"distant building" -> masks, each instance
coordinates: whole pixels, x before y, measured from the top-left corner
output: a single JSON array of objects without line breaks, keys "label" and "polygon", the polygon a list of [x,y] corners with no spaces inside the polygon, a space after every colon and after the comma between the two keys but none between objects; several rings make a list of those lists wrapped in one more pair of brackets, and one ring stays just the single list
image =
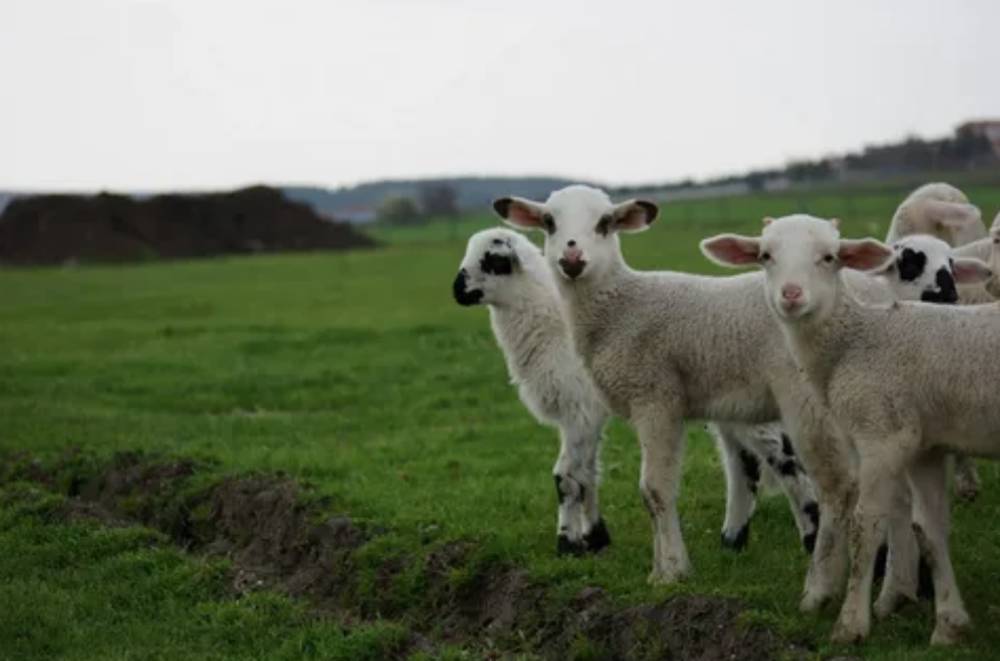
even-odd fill
[{"label": "distant building", "polygon": [[956,133],[960,135],[965,134],[986,138],[990,142],[993,152],[1000,159],[1000,120],[977,120],[963,123],[957,128]]}]

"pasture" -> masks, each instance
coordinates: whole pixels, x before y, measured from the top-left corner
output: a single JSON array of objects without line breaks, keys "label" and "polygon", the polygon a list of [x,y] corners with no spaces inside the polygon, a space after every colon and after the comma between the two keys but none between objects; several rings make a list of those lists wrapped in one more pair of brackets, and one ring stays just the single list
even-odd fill
[{"label": "pasture", "polygon": [[[380,228],[373,233],[384,245],[375,251],[220,259],[112,267],[0,270],[0,450],[5,458],[0,504],[0,658],[379,658],[390,654],[479,658],[490,652],[530,656],[541,650],[531,638],[445,635],[427,624],[426,557],[456,541],[468,549],[448,579],[459,583],[494,564],[522,568],[554,603],[572,604],[584,588],[598,587],[621,608],[683,594],[736,598],[744,608],[734,626],[762,627],[777,633],[790,657],[851,653],[826,643],[836,609],[817,617],[799,615],[796,608],[806,564],[786,502],[779,493],[758,503],[747,551],[737,554],[720,549],[725,487],[715,451],[700,425],[690,425],[680,505],[683,530],[695,569],[693,579],[667,589],[646,586],[652,548],[649,521],[638,494],[638,449],[631,431],[617,422],[608,429],[603,454],[602,507],[613,545],[598,557],[568,558],[555,556],[555,496],[549,473],[558,448],[554,431],[538,426],[520,404],[489,330],[485,308],[462,309],[451,300],[450,286],[470,232],[496,223],[488,214],[416,228]],[[351,604],[317,614],[309,602],[266,589],[233,590],[229,563],[218,554],[185,553],[161,530],[96,523],[85,517],[57,516],[74,470],[92,471],[122,451],[192,459],[199,465],[193,480],[205,485],[228,476],[279,472],[311,486],[307,498],[378,531],[358,554]],[[842,217],[845,236],[882,235],[905,190],[870,188],[666,203],[651,231],[622,239],[631,266],[722,273],[698,253],[698,240],[717,231],[757,232],[761,216],[801,211]],[[1000,473],[994,464],[980,463],[984,489],[977,503],[954,505],[953,558],[975,630],[963,646],[945,651],[926,649],[934,619],[928,602],[909,608],[877,627],[860,653],[867,658],[982,658],[1000,647]],[[1000,208],[1000,185],[978,183],[964,188],[989,223]],[[26,478],[24,452],[59,475],[46,486]],[[579,639],[570,648],[578,658],[602,658],[601,640]],[[70,447],[79,449],[79,469],[61,459]],[[386,558],[400,569],[383,577]],[[415,628],[427,644],[412,643]]]}]

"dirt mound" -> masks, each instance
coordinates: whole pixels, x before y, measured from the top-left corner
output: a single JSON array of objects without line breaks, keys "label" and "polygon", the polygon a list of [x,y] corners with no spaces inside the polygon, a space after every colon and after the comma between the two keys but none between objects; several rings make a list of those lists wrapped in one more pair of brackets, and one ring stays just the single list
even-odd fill
[{"label": "dirt mound", "polygon": [[[534,581],[526,571],[499,561],[484,562],[474,542],[462,540],[428,545],[423,556],[364,554],[364,547],[386,531],[330,512],[330,502],[315,498],[308,488],[280,475],[254,475],[199,482],[203,468],[191,460],[159,460],[132,453],[118,455],[104,467],[73,455],[45,466],[21,454],[0,458],[0,483],[23,479],[44,484],[69,496],[66,519],[87,518],[115,526],[125,519],[159,529],[188,550],[229,557],[232,562],[232,588],[239,593],[267,587],[308,599],[320,610],[348,622],[385,617],[403,620],[416,632],[409,650],[433,647],[432,639],[477,650],[486,657],[527,653],[548,658],[583,657],[609,659],[758,659],[801,655],[802,649],[787,645],[772,630],[740,621],[742,607],[736,600],[703,596],[676,596],[659,602],[622,606],[598,588],[586,588],[569,601]],[[420,588],[399,599],[396,583],[416,580]],[[359,568],[373,568],[373,585],[362,585]],[[456,573],[467,576],[456,582]]]},{"label": "dirt mound", "polygon": [[120,262],[263,252],[316,250],[339,250],[374,246],[374,242],[347,223],[332,222],[319,216],[307,205],[290,201],[278,190],[266,187],[253,187],[225,193],[160,195],[139,199],[121,195],[102,193],[95,196],[65,195],[44,195],[14,198],[0,216],[0,263],[22,265],[85,262]]}]

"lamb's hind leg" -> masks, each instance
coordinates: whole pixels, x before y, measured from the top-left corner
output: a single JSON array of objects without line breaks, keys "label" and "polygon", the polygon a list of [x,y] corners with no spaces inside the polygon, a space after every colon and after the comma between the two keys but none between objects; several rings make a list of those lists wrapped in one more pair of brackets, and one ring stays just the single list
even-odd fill
[{"label": "lamb's hind leg", "polygon": [[707,429],[714,439],[725,471],[727,491],[726,496],[726,512],[721,537],[722,546],[736,550],[745,548],[749,540],[750,520],[755,507],[755,501],[759,483],[761,466],[757,455],[743,447],[739,440],[740,434],[749,434],[750,430],[746,426],[713,422],[707,424]]},{"label": "lamb's hind leg", "polygon": [[958,497],[968,502],[972,502],[977,498],[981,488],[981,484],[977,469],[974,460],[960,453],[954,453],[953,456],[954,473],[953,471],[955,493]]},{"label": "lamb's hind leg", "polygon": [[582,455],[578,436],[571,430],[560,428],[560,452],[553,470],[553,475],[558,502],[557,543],[557,553],[561,555],[579,555],[586,551],[583,524],[585,520],[584,501],[586,489],[585,483],[580,479],[580,468]]},{"label": "lamb's hind leg", "polygon": [[633,423],[639,438],[642,456],[640,487],[644,502],[651,517],[654,536],[654,563],[648,580],[654,584],[667,584],[683,578],[690,572],[690,563],[681,533],[677,508],[677,500],[680,482],[684,445],[682,416],[659,407],[649,406],[644,408],[634,407]]},{"label": "lamb's hind leg", "polygon": [[936,624],[931,640],[931,644],[944,645],[954,643],[970,625],[970,619],[962,600],[953,571],[948,544],[950,522],[945,459],[941,452],[932,452],[920,457],[914,464],[909,472],[914,501],[914,529],[922,551],[931,568],[935,591]]},{"label": "lamb's hind leg", "polygon": [[763,457],[768,467],[776,477],[787,498],[806,553],[813,553],[819,526],[819,509],[812,481],[799,461],[789,437],[780,424],[774,423],[755,427],[756,433],[747,436],[746,441],[756,453]]}]

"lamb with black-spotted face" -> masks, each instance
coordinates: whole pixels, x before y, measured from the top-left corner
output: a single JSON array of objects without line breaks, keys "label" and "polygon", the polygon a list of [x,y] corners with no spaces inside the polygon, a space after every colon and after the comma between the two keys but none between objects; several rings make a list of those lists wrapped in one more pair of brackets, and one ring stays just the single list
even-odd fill
[{"label": "lamb with black-spotted face", "polygon": [[[611,539],[598,507],[598,468],[602,429],[609,413],[573,347],[567,324],[561,315],[559,294],[552,274],[537,247],[519,233],[496,227],[471,236],[452,290],[456,301],[463,305],[489,305],[492,329],[523,403],[539,422],[559,428],[562,448],[553,471],[559,506],[556,549],[561,555],[600,551]],[[772,472],[787,497],[802,540],[809,551],[816,536],[818,512],[811,482],[800,466],[781,428],[750,429],[729,422],[710,426],[726,470],[727,499],[722,545],[739,550],[746,545],[760,479]]]}]

